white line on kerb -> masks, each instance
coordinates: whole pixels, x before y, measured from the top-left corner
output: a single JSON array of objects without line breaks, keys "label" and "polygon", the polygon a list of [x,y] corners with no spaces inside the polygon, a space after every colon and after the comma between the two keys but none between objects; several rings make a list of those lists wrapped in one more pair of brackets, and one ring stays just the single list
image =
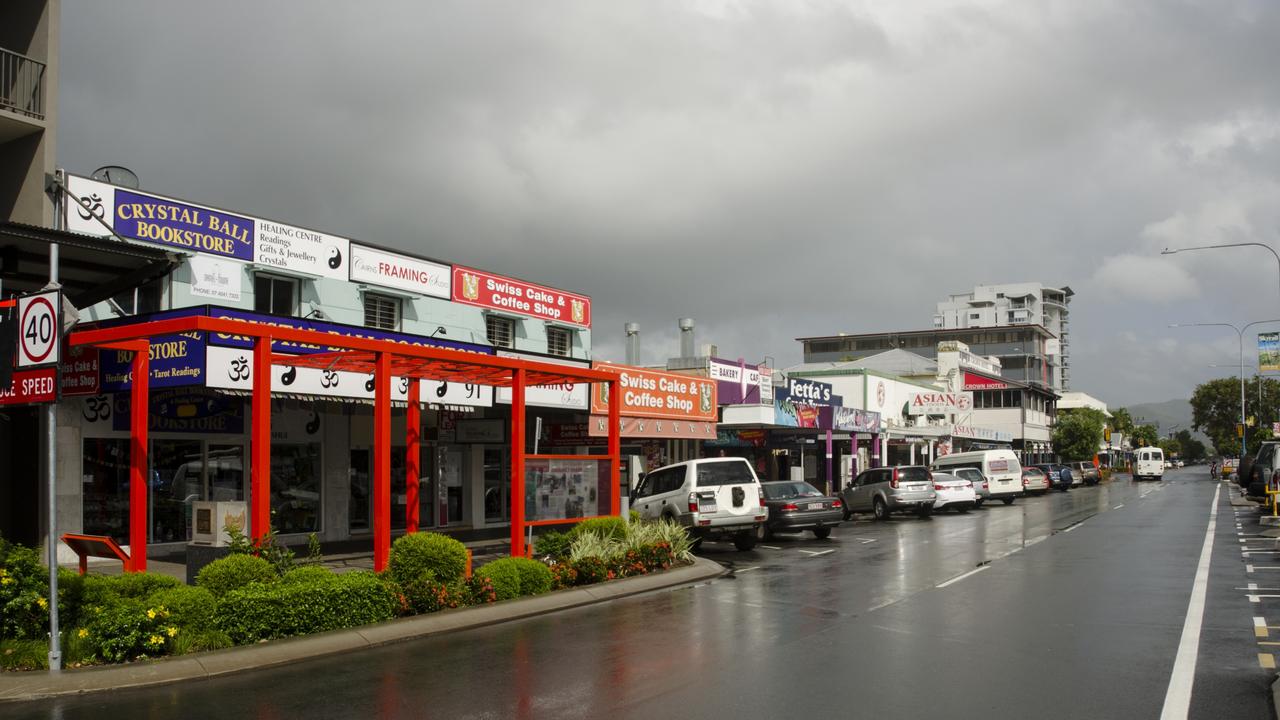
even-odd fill
[{"label": "white line on kerb", "polygon": [[935,586],[937,588],[944,588],[971,576],[990,568],[990,565],[985,565],[965,573]]},{"label": "white line on kerb", "polygon": [[1119,509],[1124,507],[1124,504],[1122,503],[1117,505],[1112,509]]},{"label": "white line on kerb", "polygon": [[1066,533],[1071,532],[1081,526],[1082,522],[1081,523],[1077,523],[1069,527],[1064,529],[1062,532]]},{"label": "white line on kerb", "polygon": [[1203,618],[1220,491],[1221,486],[1217,486],[1211,505],[1208,524],[1197,568],[1180,642],[1162,710],[1161,720],[1184,720],[1188,716]]}]

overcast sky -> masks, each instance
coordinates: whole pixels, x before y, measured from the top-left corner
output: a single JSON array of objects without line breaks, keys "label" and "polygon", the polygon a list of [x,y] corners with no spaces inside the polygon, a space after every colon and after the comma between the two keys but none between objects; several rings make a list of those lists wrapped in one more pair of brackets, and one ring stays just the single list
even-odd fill
[{"label": "overcast sky", "polygon": [[716,343],[722,357],[799,362],[799,336],[929,328],[936,302],[980,283],[1036,281],[1075,289],[1071,315],[1073,387],[1118,405],[1188,396],[1195,383],[1232,372],[1207,366],[1237,362],[1237,335],[1228,328],[1168,329],[1169,322],[1246,322],[1280,317],[1277,262],[1260,247],[1159,257],[1162,247],[1249,241],[1280,244],[1280,3],[1164,0],[752,2],[662,0],[555,2],[239,2],[187,3],[63,0],[58,163],[75,173],[117,163],[137,171],[144,189],[370,241],[589,294],[593,299],[595,357],[622,360],[624,321],[641,323],[645,362],[660,362],[677,351],[677,317],[695,317],[699,343]]}]

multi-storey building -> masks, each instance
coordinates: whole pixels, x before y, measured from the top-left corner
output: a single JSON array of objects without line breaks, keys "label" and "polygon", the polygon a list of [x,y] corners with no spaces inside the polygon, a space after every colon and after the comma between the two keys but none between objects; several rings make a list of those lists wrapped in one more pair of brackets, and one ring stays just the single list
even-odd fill
[{"label": "multi-storey building", "polygon": [[[941,330],[987,328],[1003,328],[1017,326],[1040,326],[1053,337],[1045,343],[1046,355],[1045,371],[1050,387],[1059,392],[1070,389],[1069,328],[1069,304],[1074,292],[1068,287],[1048,287],[1036,282],[995,285],[978,285],[970,292],[951,295],[946,301],[939,302],[933,320],[933,328]],[[1007,367],[1019,368],[1030,353],[1020,349],[1008,355],[997,354]]]},{"label": "multi-storey building", "polygon": [[45,193],[46,177],[54,171],[58,63],[57,56],[60,2],[56,0],[11,0],[0,4],[0,219],[30,225],[51,226],[54,208]]}]

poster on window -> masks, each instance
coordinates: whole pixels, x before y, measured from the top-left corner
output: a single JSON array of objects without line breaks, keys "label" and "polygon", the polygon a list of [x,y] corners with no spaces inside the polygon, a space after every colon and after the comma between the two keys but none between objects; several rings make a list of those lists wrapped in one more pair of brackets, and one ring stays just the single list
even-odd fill
[{"label": "poster on window", "polygon": [[595,458],[578,460],[567,459],[529,458],[526,462],[526,518],[537,521],[589,517],[601,514],[601,505],[608,500],[600,484],[602,479],[608,480],[608,461]]}]

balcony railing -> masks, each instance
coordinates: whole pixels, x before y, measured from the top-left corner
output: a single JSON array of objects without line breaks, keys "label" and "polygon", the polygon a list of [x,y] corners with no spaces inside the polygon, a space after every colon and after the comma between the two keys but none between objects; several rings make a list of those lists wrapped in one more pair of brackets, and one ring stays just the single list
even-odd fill
[{"label": "balcony railing", "polygon": [[0,109],[10,110],[33,118],[44,119],[44,93],[43,82],[46,65],[9,50],[0,49]]}]

